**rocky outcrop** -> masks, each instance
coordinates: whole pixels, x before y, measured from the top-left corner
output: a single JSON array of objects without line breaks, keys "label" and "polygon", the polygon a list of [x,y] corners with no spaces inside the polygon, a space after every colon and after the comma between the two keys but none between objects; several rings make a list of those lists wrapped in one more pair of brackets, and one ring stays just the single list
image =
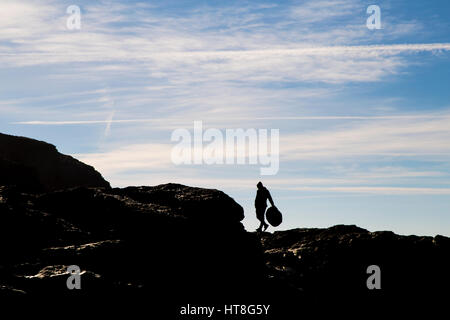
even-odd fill
[{"label": "rocky outcrop", "polygon": [[0,187],[0,227],[0,249],[4,254],[0,271],[0,286],[29,294],[69,295],[78,294],[66,288],[67,266],[78,265],[83,271],[83,294],[136,294],[142,296],[156,292],[162,297],[166,294],[173,302],[182,297],[217,299],[235,291],[237,295],[245,296],[264,280],[264,265],[262,252],[258,237],[245,231],[241,222],[244,217],[242,207],[221,191],[195,188],[174,184],[167,184],[154,187],[132,187],[121,189],[87,188],[82,187],[41,194],[29,194],[12,187]]},{"label": "rocky outcrop", "polygon": [[[247,232],[243,226],[244,212],[241,206],[221,191],[174,184],[146,187],[111,188],[94,169],[58,153],[53,146],[32,140],[1,135],[0,160],[0,185],[0,296],[65,297],[77,296],[92,297],[116,296],[144,300],[143,305],[151,304],[152,309],[170,304],[163,318],[177,318],[176,311],[180,304],[271,304],[273,319],[297,319],[305,314],[305,307],[316,306],[329,308],[334,301],[352,310],[363,300],[373,304],[412,299],[439,298],[450,286],[449,269],[450,239],[445,237],[400,236],[388,231],[373,232],[354,226],[340,225],[325,229],[298,229],[259,234]],[[366,285],[367,269],[372,264],[381,268],[381,290],[369,290]],[[69,290],[66,285],[70,265],[81,267],[82,290]]]},{"label": "rocky outcrop", "polygon": [[[266,233],[262,236],[262,243],[269,275],[282,280],[300,290],[309,298],[314,300],[333,301],[343,299],[349,301],[367,300],[376,303],[376,299],[385,301],[400,301],[398,300],[433,298],[436,302],[450,286],[450,277],[447,272],[450,268],[450,239],[446,237],[401,236],[389,231],[373,232],[351,225],[339,225],[326,229],[298,229],[276,232],[272,234]],[[367,268],[372,265],[380,266],[381,290],[368,290],[366,283],[368,277]]]},{"label": "rocky outcrop", "polygon": [[94,168],[83,163],[69,156],[61,154],[57,151],[56,147],[50,144],[32,139],[0,134],[0,185],[16,185],[26,190],[37,191],[48,191],[80,186],[91,187],[110,187],[109,183],[103,179],[101,175]]},{"label": "rocky outcrop", "polygon": [[[400,236],[390,232],[371,232],[355,226],[336,226],[326,229],[298,229],[259,234],[246,232],[241,223],[244,216],[242,207],[221,191],[189,187],[176,184],[166,184],[153,187],[130,187],[122,189],[88,188],[82,187],[37,194],[24,192],[16,187],[0,186],[0,248],[2,255],[0,266],[0,295],[63,296],[116,296],[149,299],[158,306],[169,301],[171,305],[168,310],[175,310],[179,304],[193,303],[270,303],[276,310],[277,318],[300,313],[315,303],[352,301],[352,308],[363,300],[380,303],[411,297],[439,296],[448,286],[450,239],[442,236],[430,237]],[[367,269],[371,264],[381,267],[382,290],[368,290],[366,285]],[[82,290],[67,290],[66,283],[69,265],[78,265],[82,271]]]}]

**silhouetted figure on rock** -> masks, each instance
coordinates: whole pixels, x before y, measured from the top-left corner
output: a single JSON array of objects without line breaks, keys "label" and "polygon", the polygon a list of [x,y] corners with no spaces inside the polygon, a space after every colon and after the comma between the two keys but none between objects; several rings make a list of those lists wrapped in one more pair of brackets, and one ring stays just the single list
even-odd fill
[{"label": "silhouetted figure on rock", "polygon": [[262,183],[258,181],[257,188],[258,188],[255,200],[256,215],[258,220],[260,221],[260,225],[256,230],[257,232],[264,231],[267,229],[269,225],[265,222],[265,213],[267,206],[267,201],[268,199],[272,206],[274,206],[274,203],[270,193],[268,189],[264,187]]}]

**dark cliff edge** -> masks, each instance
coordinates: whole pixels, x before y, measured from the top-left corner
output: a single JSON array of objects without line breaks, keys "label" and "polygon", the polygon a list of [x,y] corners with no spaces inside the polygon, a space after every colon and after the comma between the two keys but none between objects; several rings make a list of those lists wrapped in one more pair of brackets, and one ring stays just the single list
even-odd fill
[{"label": "dark cliff edge", "polygon": [[59,153],[54,145],[33,139],[2,134],[0,132],[0,185],[16,185],[29,191],[50,191],[72,187],[82,186],[89,187],[101,187],[110,188],[109,184],[94,168],[79,161],[70,156]]},{"label": "dark cliff edge", "polygon": [[[290,315],[301,314],[308,307],[339,302],[345,310],[352,310],[361,303],[376,304],[428,298],[435,299],[448,297],[450,240],[446,237],[400,236],[388,231],[370,232],[355,226],[340,225],[325,229],[299,229],[258,234],[246,231],[243,226],[244,209],[222,191],[171,184],[147,187],[110,188],[107,182],[74,159],[68,160],[74,167],[90,174],[101,187],[78,186],[71,188],[62,188],[67,182],[50,183],[45,178],[48,167],[40,168],[41,161],[29,162],[29,142],[20,138],[19,145],[13,148],[18,154],[1,152],[0,172],[9,172],[10,165],[15,168],[16,175],[0,180],[0,296],[96,298],[108,296],[141,299],[154,308],[168,304],[172,307],[165,309],[167,319],[177,318],[180,304],[272,304],[272,315],[279,319],[288,319]],[[68,290],[66,284],[69,265],[78,265],[82,271],[81,290]],[[378,265],[381,270],[381,290],[368,290],[366,268],[371,265]],[[44,192],[41,187],[38,193],[16,181],[26,181],[31,172],[43,189],[58,189]],[[54,147],[43,143],[38,149],[59,159]],[[58,177],[69,177],[67,184],[73,186],[70,173],[66,172]],[[45,159],[37,154],[34,159]]]}]

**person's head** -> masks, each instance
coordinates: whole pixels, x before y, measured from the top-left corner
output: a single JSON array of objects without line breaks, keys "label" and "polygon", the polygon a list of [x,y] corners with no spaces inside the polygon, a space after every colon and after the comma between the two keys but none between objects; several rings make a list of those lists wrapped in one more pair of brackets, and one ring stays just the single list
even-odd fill
[{"label": "person's head", "polygon": [[257,187],[259,189],[261,189],[263,186],[262,182],[258,182]]}]

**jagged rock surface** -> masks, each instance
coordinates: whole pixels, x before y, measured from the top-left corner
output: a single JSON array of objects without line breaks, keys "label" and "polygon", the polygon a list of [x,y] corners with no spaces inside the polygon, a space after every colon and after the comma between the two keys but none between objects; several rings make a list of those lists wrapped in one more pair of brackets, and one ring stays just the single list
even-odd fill
[{"label": "jagged rock surface", "polygon": [[[149,187],[110,188],[108,183],[92,168],[70,157],[59,154],[54,146],[29,139],[0,135],[0,296],[29,295],[34,297],[57,296],[94,296],[113,295],[141,297],[154,306],[166,301],[176,304],[202,302],[273,304],[278,319],[288,319],[285,315],[300,314],[311,302],[350,301],[353,308],[356,302],[366,298],[396,301],[400,298],[440,297],[450,287],[449,270],[450,239],[446,237],[399,236],[391,232],[370,232],[355,226],[336,226],[326,229],[299,229],[259,234],[246,232],[243,226],[244,212],[241,206],[221,191],[171,184]],[[382,290],[368,291],[366,284],[368,265],[377,265],[381,268]],[[82,290],[68,290],[66,286],[69,265],[78,265],[82,271]]]},{"label": "jagged rock surface", "polygon": [[251,285],[264,278],[264,266],[262,252],[258,237],[245,231],[241,222],[244,217],[242,207],[221,191],[188,187],[175,184],[168,184],[154,187],[131,187],[123,189],[82,188],[67,189],[43,194],[29,194],[12,187],[0,187],[0,217],[1,221],[0,248],[4,254],[0,269],[0,285],[8,292],[21,292],[33,294],[73,294],[66,287],[67,272],[63,271],[70,265],[78,265],[84,271],[82,294],[132,292],[145,294],[151,292],[170,295],[172,299],[176,296],[186,296],[214,297],[234,290],[237,286],[243,295],[246,289],[253,290]]},{"label": "jagged rock surface", "polygon": [[[153,187],[130,187],[122,189],[86,188],[82,187],[46,193],[26,193],[15,187],[0,186],[0,248],[2,255],[0,266],[0,295],[64,296],[69,295],[99,296],[115,294],[123,296],[158,297],[156,301],[170,301],[175,303],[231,301],[278,304],[277,316],[291,315],[313,303],[328,301],[357,301],[361,299],[388,301],[398,301],[399,297],[426,297],[442,296],[441,292],[449,285],[449,259],[450,239],[442,236],[430,237],[400,236],[390,232],[370,232],[355,226],[336,226],[326,229],[298,229],[259,234],[246,232],[241,222],[244,216],[242,207],[223,192],[172,184]],[[382,273],[382,291],[371,291],[366,288],[367,267],[374,264],[380,266]],[[68,265],[78,265],[82,270],[82,290],[69,291],[66,287]]]},{"label": "jagged rock surface", "polygon": [[[449,270],[450,239],[442,236],[431,237],[419,236],[401,236],[389,231],[371,232],[356,226],[340,225],[325,229],[297,229],[276,232],[272,234],[266,233],[261,237],[269,274],[273,277],[284,280],[300,290],[311,299],[319,300],[324,299],[329,300],[346,299],[350,301],[363,298],[382,298],[386,300],[425,297],[442,298],[442,292],[447,292],[450,283]],[[366,283],[368,277],[367,266],[378,265],[381,271],[381,290],[368,290]]]}]

